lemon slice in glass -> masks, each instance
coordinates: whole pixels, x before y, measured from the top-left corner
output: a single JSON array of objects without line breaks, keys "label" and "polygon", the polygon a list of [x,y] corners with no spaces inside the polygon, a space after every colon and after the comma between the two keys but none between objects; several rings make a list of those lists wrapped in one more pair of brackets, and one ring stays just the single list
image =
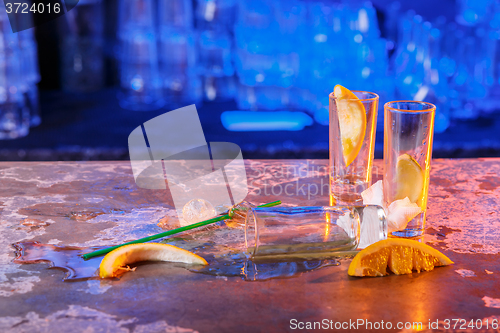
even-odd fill
[{"label": "lemon slice in glass", "polygon": [[403,199],[408,197],[412,203],[416,203],[421,197],[424,185],[424,174],[422,169],[416,160],[408,154],[404,154],[398,157],[396,167],[396,189],[395,200]]},{"label": "lemon slice in glass", "polygon": [[388,269],[393,273],[397,275],[406,274],[411,274],[413,270],[419,272],[424,271],[431,271],[435,267],[449,265],[453,263],[449,258],[437,250],[425,244],[413,240],[405,239],[391,238],[374,243],[358,253],[351,263],[348,269],[349,276],[384,276],[389,274]]},{"label": "lemon slice in glass", "polygon": [[342,147],[344,160],[346,167],[352,163],[360,151],[365,136],[366,128],[366,112],[363,104],[355,94],[346,88],[340,85],[336,85],[334,88],[334,93],[338,114]]},{"label": "lemon slice in glass", "polygon": [[99,275],[102,278],[118,277],[126,272],[135,270],[128,267],[131,264],[142,261],[166,261],[193,264],[207,265],[206,260],[196,254],[174,246],[166,244],[154,243],[140,243],[127,245],[120,247],[108,253],[101,261]]}]

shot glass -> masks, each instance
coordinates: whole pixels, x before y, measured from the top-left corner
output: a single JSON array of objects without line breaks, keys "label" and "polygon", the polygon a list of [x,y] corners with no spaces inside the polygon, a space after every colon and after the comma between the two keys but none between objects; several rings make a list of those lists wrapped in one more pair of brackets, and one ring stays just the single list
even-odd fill
[{"label": "shot glass", "polygon": [[[379,96],[374,93],[362,91],[352,91],[360,100],[346,100],[340,101],[336,99],[333,92],[329,96],[329,110],[330,118],[329,122],[330,186],[331,190],[330,199],[330,205],[357,205],[362,204],[361,193],[371,185],[372,168],[374,155],[375,138]],[[352,118],[351,121],[357,122],[356,124],[342,127],[339,120],[339,107],[353,107],[358,109],[361,105],[363,108],[365,119],[363,120]],[[364,128],[364,132],[356,133],[351,130],[355,127]],[[357,144],[351,141],[353,136],[359,143]]]},{"label": "shot glass", "polygon": [[[387,237],[387,225],[383,208],[378,206],[341,207],[322,206],[324,207],[285,207],[253,208],[248,212],[245,222],[245,243],[248,257],[253,260],[304,259],[324,258],[332,256],[342,251],[350,251],[356,249],[361,240],[365,243],[371,243]],[[366,221],[367,225],[363,225],[362,221]]]},{"label": "shot glass", "polygon": [[387,207],[396,200],[408,198],[411,202],[416,203],[423,211],[410,221],[404,230],[392,232],[392,235],[400,237],[416,237],[422,235],[424,231],[429,185],[429,178],[434,130],[435,106],[429,103],[417,101],[396,101],[385,103],[384,108],[384,199]]}]

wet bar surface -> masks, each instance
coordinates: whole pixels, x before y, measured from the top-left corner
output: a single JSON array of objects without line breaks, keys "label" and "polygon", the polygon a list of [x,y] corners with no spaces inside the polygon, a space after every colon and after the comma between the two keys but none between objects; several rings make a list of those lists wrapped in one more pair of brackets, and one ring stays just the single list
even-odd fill
[{"label": "wet bar surface", "polygon": [[[96,247],[119,243],[163,231],[157,224],[175,216],[170,195],[166,190],[148,190],[136,188],[129,162],[4,162],[0,163],[0,326],[0,332],[92,332],[271,332],[294,331],[291,323],[320,321],[347,322],[391,322],[394,332],[399,322],[422,322],[424,331],[430,330],[429,322],[438,323],[443,332],[449,322],[452,331],[459,331],[460,323],[453,328],[455,319],[474,320],[474,325],[482,321],[482,331],[496,331],[492,326],[494,320],[500,321],[500,159],[433,160],[428,206],[425,242],[440,250],[454,261],[454,265],[418,274],[377,278],[352,278],[347,276],[349,260],[342,260],[340,265],[321,268],[292,278],[250,282],[238,277],[215,276],[195,273],[180,266],[167,263],[140,264],[135,272],[128,273],[118,280],[91,280],[62,283],[65,272],[49,268],[47,263],[15,264],[13,243],[35,241],[59,246]],[[258,204],[281,199],[284,205],[328,205],[327,160],[247,160],[246,164],[250,193],[246,200]],[[374,181],[382,178],[382,161],[376,160],[374,170]],[[358,331],[366,331],[366,326],[359,326]]]}]

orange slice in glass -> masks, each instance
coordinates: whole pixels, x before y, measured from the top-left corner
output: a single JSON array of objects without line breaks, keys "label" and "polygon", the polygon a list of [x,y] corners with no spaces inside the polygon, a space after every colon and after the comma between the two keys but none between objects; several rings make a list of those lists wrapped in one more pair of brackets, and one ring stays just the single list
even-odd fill
[{"label": "orange slice in glass", "polygon": [[422,168],[415,159],[408,154],[404,154],[398,157],[396,167],[396,191],[395,200],[403,199],[407,196],[412,203],[416,203],[421,197],[424,185],[424,174]]},{"label": "orange slice in glass", "polygon": [[346,88],[340,85],[336,85],[334,88],[334,93],[338,114],[342,147],[344,160],[346,167],[352,163],[358,154],[362,146],[366,130],[366,112],[363,104],[355,94]]}]

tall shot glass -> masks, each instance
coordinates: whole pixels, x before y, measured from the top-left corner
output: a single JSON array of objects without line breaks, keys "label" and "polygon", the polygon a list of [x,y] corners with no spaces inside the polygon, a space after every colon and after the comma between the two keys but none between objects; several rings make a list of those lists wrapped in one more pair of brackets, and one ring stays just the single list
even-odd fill
[{"label": "tall shot glass", "polygon": [[[347,99],[340,100],[336,98],[333,92],[329,94],[329,107],[330,119],[329,123],[330,185],[331,190],[330,199],[330,205],[353,205],[362,204],[361,193],[371,185],[372,169],[374,153],[376,128],[379,96],[374,93],[362,91],[352,91],[359,99]],[[342,110],[359,110],[361,106],[362,119],[357,118],[356,114],[352,117],[346,117]],[[352,142],[353,137],[361,141],[361,147]],[[362,129],[356,134],[356,128]]]},{"label": "tall shot glass", "polygon": [[378,206],[336,207],[285,207],[253,208],[248,212],[245,222],[245,243],[247,250],[247,255],[253,260],[261,260],[316,259],[334,256],[341,251],[350,251],[355,249],[361,244],[365,246],[387,237],[387,225],[383,208]]},{"label": "tall shot glass", "polygon": [[416,203],[423,211],[410,221],[404,230],[392,232],[392,235],[400,237],[414,237],[421,236],[424,231],[429,185],[430,166],[431,162],[435,112],[436,108],[433,104],[417,101],[396,101],[385,103],[384,108],[384,199],[387,207],[396,200],[408,198],[411,202]]}]

